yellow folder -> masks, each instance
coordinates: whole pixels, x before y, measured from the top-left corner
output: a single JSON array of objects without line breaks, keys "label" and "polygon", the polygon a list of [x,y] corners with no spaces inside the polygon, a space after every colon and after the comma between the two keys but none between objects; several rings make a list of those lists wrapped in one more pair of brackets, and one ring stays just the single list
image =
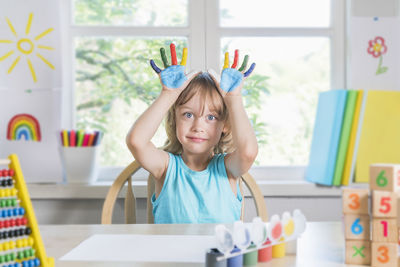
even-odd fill
[{"label": "yellow folder", "polygon": [[355,182],[366,183],[369,181],[369,165],[375,163],[400,163],[400,91],[371,91],[367,92],[367,97],[359,146],[357,154],[356,170],[355,175]]},{"label": "yellow folder", "polygon": [[348,148],[347,150],[345,163],[341,182],[342,185],[348,185],[350,180],[351,172],[353,161],[353,159],[355,155],[355,149],[356,139],[358,130],[360,115],[363,99],[364,93],[362,90],[358,90],[357,93],[357,98],[355,107],[354,116],[351,128],[350,138]]}]

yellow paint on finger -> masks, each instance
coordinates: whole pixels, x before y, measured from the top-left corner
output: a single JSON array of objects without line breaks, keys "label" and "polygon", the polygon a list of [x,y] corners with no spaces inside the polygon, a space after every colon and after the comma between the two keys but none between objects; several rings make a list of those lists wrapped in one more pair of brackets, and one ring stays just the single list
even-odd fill
[{"label": "yellow paint on finger", "polygon": [[223,69],[225,69],[229,67],[229,52],[227,52],[225,53],[224,64]]},{"label": "yellow paint on finger", "polygon": [[35,82],[37,82],[36,74],[32,64],[30,60],[28,59],[27,58],[27,62],[29,66],[34,83]]},{"label": "yellow paint on finger", "polygon": [[183,52],[182,59],[180,65],[186,66],[187,60],[188,49],[187,48],[183,48]]}]

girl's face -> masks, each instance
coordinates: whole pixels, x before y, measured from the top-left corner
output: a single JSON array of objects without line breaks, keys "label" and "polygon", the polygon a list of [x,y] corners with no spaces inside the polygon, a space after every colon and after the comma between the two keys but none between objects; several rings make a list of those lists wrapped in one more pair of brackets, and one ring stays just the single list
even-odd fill
[{"label": "girl's face", "polygon": [[182,146],[184,153],[197,154],[207,153],[207,152],[211,153],[220,140],[224,127],[224,122],[219,119],[217,111],[212,109],[213,105],[208,103],[208,101],[201,98],[200,94],[195,94],[189,101],[182,105],[177,107],[175,112],[176,120],[176,134],[178,139]]}]

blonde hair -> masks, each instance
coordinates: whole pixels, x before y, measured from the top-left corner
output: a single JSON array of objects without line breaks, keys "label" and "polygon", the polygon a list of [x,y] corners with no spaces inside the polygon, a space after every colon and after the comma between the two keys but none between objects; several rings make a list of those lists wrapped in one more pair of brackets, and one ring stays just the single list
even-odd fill
[{"label": "blonde hair", "polygon": [[199,94],[203,104],[202,111],[207,99],[211,100],[209,103],[218,115],[218,119],[224,122],[227,130],[221,134],[221,137],[213,152],[216,154],[221,153],[229,153],[233,151],[233,144],[231,128],[228,123],[228,111],[223,99],[223,98],[210,74],[206,72],[202,72],[192,79],[192,80],[179,96],[173,105],[169,110],[166,117],[165,127],[167,135],[167,139],[162,149],[165,151],[175,154],[182,154],[182,146],[177,137],[176,132],[176,109],[180,106],[188,102],[191,98],[197,94]]}]

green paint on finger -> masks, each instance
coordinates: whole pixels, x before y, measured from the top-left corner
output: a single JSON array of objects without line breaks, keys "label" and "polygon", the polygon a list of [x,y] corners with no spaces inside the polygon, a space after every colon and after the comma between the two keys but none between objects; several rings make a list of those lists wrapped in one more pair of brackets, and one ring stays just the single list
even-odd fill
[{"label": "green paint on finger", "polygon": [[237,70],[241,72],[242,71],[246,69],[249,57],[250,56],[246,55],[243,62],[241,66],[241,67]]},{"label": "green paint on finger", "polygon": [[165,49],[163,48],[160,49],[161,57],[164,65],[164,69],[165,68],[169,67],[169,64],[166,56]]}]

